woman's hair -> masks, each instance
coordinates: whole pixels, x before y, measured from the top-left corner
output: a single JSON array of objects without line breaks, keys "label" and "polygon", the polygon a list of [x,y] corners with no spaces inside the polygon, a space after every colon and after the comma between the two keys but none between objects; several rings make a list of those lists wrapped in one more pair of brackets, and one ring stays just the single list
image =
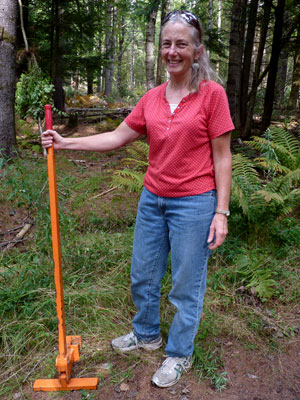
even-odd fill
[{"label": "woman's hair", "polygon": [[195,92],[199,90],[200,84],[202,80],[218,80],[219,78],[217,74],[211,65],[208,54],[204,46],[203,41],[203,36],[204,32],[197,17],[192,13],[187,11],[181,10],[175,10],[167,14],[162,23],[161,36],[165,27],[169,23],[174,23],[179,22],[191,28],[192,36],[196,50],[201,46],[204,47],[198,60],[194,60],[194,62],[192,65],[192,72],[189,84],[189,89],[191,92]]}]

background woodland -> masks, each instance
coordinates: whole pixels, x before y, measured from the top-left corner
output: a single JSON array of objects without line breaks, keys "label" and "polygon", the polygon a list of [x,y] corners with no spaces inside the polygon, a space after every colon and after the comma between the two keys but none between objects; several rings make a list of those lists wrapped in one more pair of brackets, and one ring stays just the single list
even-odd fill
[{"label": "background woodland", "polygon": [[[148,89],[163,82],[168,78],[162,64],[159,51],[159,35],[161,21],[166,13],[175,8],[186,8],[199,16],[206,34],[205,43],[214,66],[222,80],[229,99],[231,113],[235,124],[238,136],[248,138],[255,122],[259,122],[259,129],[264,133],[273,117],[292,114],[299,110],[300,59],[300,6],[298,0],[219,0],[185,1],[157,0],[153,1],[95,0],[21,0],[0,1],[3,22],[2,44],[0,48],[1,72],[0,119],[1,123],[0,146],[9,154],[15,139],[13,120],[14,93],[15,83],[24,74],[39,75],[54,85],[54,105],[59,110],[65,110],[65,96],[96,93],[106,97],[113,95],[115,99],[127,99],[134,103]],[[31,71],[38,66],[38,71]]]}]

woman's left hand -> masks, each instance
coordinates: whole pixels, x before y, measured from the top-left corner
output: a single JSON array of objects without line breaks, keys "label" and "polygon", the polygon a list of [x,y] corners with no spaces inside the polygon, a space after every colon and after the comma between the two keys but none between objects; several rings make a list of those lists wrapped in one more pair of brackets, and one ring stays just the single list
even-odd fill
[{"label": "woman's left hand", "polygon": [[227,216],[220,214],[216,213],[212,221],[207,242],[211,244],[208,246],[210,250],[213,250],[219,247],[224,241],[227,235],[228,231],[227,220]]}]

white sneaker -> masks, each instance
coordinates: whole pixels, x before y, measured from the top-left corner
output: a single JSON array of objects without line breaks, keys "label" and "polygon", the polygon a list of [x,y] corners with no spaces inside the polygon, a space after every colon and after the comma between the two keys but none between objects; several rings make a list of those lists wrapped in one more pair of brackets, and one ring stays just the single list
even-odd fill
[{"label": "white sneaker", "polygon": [[165,360],[160,368],[155,373],[152,378],[152,383],[159,387],[169,387],[177,383],[182,375],[183,371],[187,371],[192,365],[192,357],[190,356],[188,357],[169,357]]},{"label": "white sneaker", "polygon": [[128,352],[136,349],[141,348],[148,350],[155,350],[162,346],[162,340],[161,336],[160,336],[153,340],[149,342],[140,340],[137,338],[133,331],[132,332],[112,340],[111,343],[112,348],[118,351],[123,352]]}]

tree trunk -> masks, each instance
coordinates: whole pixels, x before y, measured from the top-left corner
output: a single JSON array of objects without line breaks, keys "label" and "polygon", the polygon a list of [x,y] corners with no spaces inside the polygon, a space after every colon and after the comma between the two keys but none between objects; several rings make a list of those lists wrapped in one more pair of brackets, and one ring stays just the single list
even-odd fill
[{"label": "tree trunk", "polygon": [[124,52],[124,48],[125,32],[125,21],[124,16],[123,14],[120,21],[119,34],[119,40],[118,59],[117,79],[117,86],[119,94],[122,95],[124,86],[122,83],[122,60]]},{"label": "tree trunk", "polygon": [[161,30],[162,22],[166,14],[166,11],[168,0],[162,0],[161,3],[161,22],[160,27],[159,46],[159,50],[157,58],[157,62],[156,81],[156,86],[160,85],[162,83],[162,79],[163,63],[160,50],[161,48]]},{"label": "tree trunk", "polygon": [[[23,23],[25,32],[27,37],[28,33],[28,28],[29,14],[29,10],[28,6],[29,4],[29,0],[22,0],[22,1]],[[18,7],[17,6],[18,11],[17,28],[17,48],[19,49],[23,47],[24,48],[25,46],[23,34],[21,28],[20,12],[20,8]]]},{"label": "tree trunk", "polygon": [[[218,42],[221,42],[221,37],[220,39],[221,34],[222,18],[222,0],[218,0],[218,9],[217,16],[218,14],[217,22],[217,26]],[[219,57],[216,64],[216,71],[219,75],[220,71],[220,64]]]},{"label": "tree trunk", "polygon": [[274,96],[276,79],[278,67],[278,64],[281,48],[280,44],[282,37],[284,18],[285,0],[278,0],[277,6],[275,10],[275,24],[273,37],[272,48],[270,63],[270,70],[268,76],[266,92],[264,102],[264,110],[262,119],[261,130],[262,132],[266,130],[270,124],[273,108]]},{"label": "tree trunk", "polygon": [[297,101],[299,100],[300,78],[300,27],[299,25],[298,32],[296,42],[295,50],[294,63],[292,81],[291,90],[288,102],[288,110],[295,111],[296,111],[297,107]]},{"label": "tree trunk", "polygon": [[211,32],[213,28],[213,12],[214,4],[214,0],[209,0],[208,9],[208,30]]},{"label": "tree trunk", "polygon": [[[285,47],[282,42],[281,51],[278,63],[278,68],[275,87],[274,98],[274,106],[277,111],[283,110],[284,104],[284,97],[286,86],[288,68],[289,50],[286,46]],[[290,16],[290,12],[286,10],[284,14],[284,27],[289,26]],[[286,33],[287,29],[284,29],[284,33]],[[285,34],[282,35],[285,36]]]},{"label": "tree trunk", "polygon": [[112,88],[114,69],[114,62],[115,44],[113,28],[114,11],[113,6],[113,2],[108,1],[106,11],[107,12],[106,21],[106,28],[105,43],[106,53],[105,76],[105,88],[104,92],[106,96],[112,92]]},{"label": "tree trunk", "polygon": [[16,61],[16,43],[17,9],[17,2],[14,0],[0,0],[0,9],[1,13],[0,18],[0,97],[0,157],[2,153],[6,157],[13,157],[13,151],[16,141],[14,115],[15,85]]},{"label": "tree trunk", "polygon": [[60,0],[56,0],[51,4],[54,5],[54,33],[53,54],[52,73],[51,75],[55,90],[54,95],[54,105],[57,109],[61,111],[65,111],[65,95],[63,87],[63,81],[61,77],[62,59],[62,53],[60,47],[60,43],[59,39],[62,34],[61,29],[63,23],[61,20],[64,10],[60,6]]},{"label": "tree trunk", "polygon": [[[95,1],[93,0],[88,0],[87,4],[89,20],[89,26],[87,31],[88,33],[89,38],[87,50],[91,53],[92,53],[94,47],[95,37],[94,39],[95,33],[95,25],[94,21],[95,21],[94,17],[95,13]],[[87,95],[93,95],[94,91],[94,86],[93,88],[94,80],[94,71],[95,71],[93,63],[91,61],[89,56],[87,56],[86,59],[86,66],[87,88]]]},{"label": "tree trunk", "polygon": [[249,7],[248,26],[245,44],[244,50],[243,65],[242,75],[241,92],[241,118],[242,128],[244,127],[246,120],[247,112],[248,94],[250,75],[251,65],[253,50],[254,39],[255,35],[256,23],[257,16],[258,0],[251,0]]},{"label": "tree trunk", "polygon": [[[101,63],[97,72],[97,93],[99,93],[102,91],[103,85],[103,69],[102,60]],[[98,53],[101,54],[102,54],[102,44],[101,35],[100,38],[98,40],[98,44],[97,49],[98,47]]]},{"label": "tree trunk", "polygon": [[266,41],[271,12],[272,0],[265,0],[263,6],[263,16],[261,21],[260,32],[260,36],[259,43],[255,65],[252,83],[251,91],[249,96],[248,107],[247,111],[246,122],[242,135],[245,139],[251,135],[251,129],[253,117],[254,109],[256,98],[257,90],[260,83],[260,73]]},{"label": "tree trunk", "polygon": [[232,8],[231,27],[230,37],[229,60],[228,71],[227,86],[226,90],[229,102],[230,110],[233,121],[237,130],[241,128],[241,117],[240,108],[241,100],[240,96],[241,92],[241,82],[242,60],[244,40],[246,0],[235,0]]},{"label": "tree trunk", "polygon": [[79,69],[76,69],[74,79],[74,95],[78,93],[79,88],[79,84],[80,76]]},{"label": "tree trunk", "polygon": [[134,86],[134,69],[135,51],[135,30],[134,23],[132,23],[132,28],[131,45],[130,64],[130,91],[132,91]]},{"label": "tree trunk", "polygon": [[89,66],[87,66],[87,93],[88,95],[92,95],[93,93],[93,79],[94,77],[92,68]]},{"label": "tree trunk", "polygon": [[[17,5],[18,14],[17,23],[17,51],[21,50],[25,48],[26,50],[26,45],[24,40],[24,36],[22,30],[22,25],[23,23],[23,27],[26,38],[28,39],[28,26],[29,16],[28,5],[29,1],[27,0],[22,0],[22,13],[23,19],[22,17],[23,22],[21,22],[21,14],[20,5]],[[28,69],[28,61],[27,57],[22,57],[22,58],[18,60],[18,62],[16,66],[16,79],[18,80],[22,73],[26,73]]]},{"label": "tree trunk", "polygon": [[146,83],[147,91],[155,86],[154,67],[154,59],[155,37],[155,28],[157,12],[157,8],[149,15],[146,27],[146,42],[145,46],[146,54],[146,58],[145,62],[146,66]]},{"label": "tree trunk", "polygon": [[283,109],[284,103],[283,103],[287,77],[288,63],[289,54],[288,50],[285,48],[281,51],[278,65],[278,69],[275,88],[274,99],[274,105],[276,109],[276,110],[280,111]]}]

